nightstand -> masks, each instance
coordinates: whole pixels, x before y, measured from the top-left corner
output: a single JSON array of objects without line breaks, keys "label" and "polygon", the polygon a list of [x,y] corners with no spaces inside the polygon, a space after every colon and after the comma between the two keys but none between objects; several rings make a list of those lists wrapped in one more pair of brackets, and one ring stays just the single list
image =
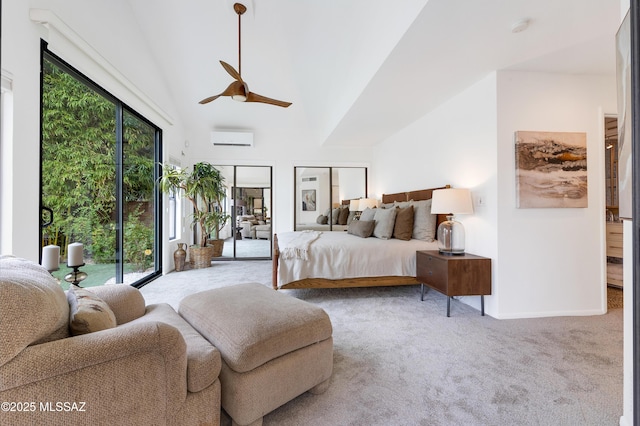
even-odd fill
[{"label": "nightstand", "polygon": [[421,300],[424,300],[424,286],[426,285],[438,291],[447,296],[447,317],[450,317],[450,301],[452,296],[481,295],[481,315],[484,315],[484,295],[491,295],[491,259],[466,253],[462,255],[445,255],[436,250],[416,251],[416,278],[421,283]]}]

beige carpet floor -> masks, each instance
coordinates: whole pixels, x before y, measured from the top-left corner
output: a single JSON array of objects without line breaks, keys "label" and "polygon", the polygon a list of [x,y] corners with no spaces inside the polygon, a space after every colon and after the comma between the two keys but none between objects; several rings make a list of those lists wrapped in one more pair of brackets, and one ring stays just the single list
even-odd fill
[{"label": "beige carpet floor", "polygon": [[[264,417],[264,426],[313,425],[588,425],[618,425],[622,410],[623,352],[622,309],[612,309],[605,315],[586,317],[564,317],[510,320],[495,320],[458,301],[452,301],[452,317],[446,318],[446,297],[431,290],[421,303],[419,285],[394,288],[289,290],[282,293],[322,306],[332,319],[334,343],[334,369],[329,389],[322,395],[303,394]],[[169,302],[175,307],[185,295],[206,289],[252,281],[270,285],[271,274],[270,261],[216,262],[211,268],[169,274],[145,286],[142,291],[148,303]]]}]

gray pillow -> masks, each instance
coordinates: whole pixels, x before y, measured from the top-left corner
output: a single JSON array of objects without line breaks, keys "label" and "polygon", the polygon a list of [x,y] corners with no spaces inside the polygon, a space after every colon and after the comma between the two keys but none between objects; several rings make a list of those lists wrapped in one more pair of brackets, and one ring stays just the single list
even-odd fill
[{"label": "gray pillow", "polygon": [[316,221],[316,222],[321,225],[329,223],[328,222],[328,217],[324,215],[319,215]]},{"label": "gray pillow", "polygon": [[392,237],[394,228],[397,209],[393,208],[389,209],[381,209],[376,209],[375,216],[374,215],[375,225],[373,235],[378,238],[383,239],[389,239]]},{"label": "gray pillow", "polygon": [[362,213],[360,217],[361,222],[362,221],[373,221],[375,216],[376,211],[377,209],[366,208]]},{"label": "gray pillow", "polygon": [[356,221],[352,221],[347,230],[348,233],[364,238],[369,238],[372,234],[374,229],[375,223],[374,221],[368,221],[358,220]]},{"label": "gray pillow", "polygon": [[335,225],[339,222],[338,221],[340,214],[340,208],[337,208],[333,209],[331,217],[331,222],[334,226]]},{"label": "gray pillow", "polygon": [[431,199],[427,200],[413,202],[414,211],[413,238],[431,242],[435,240],[436,230],[437,215],[431,214]]}]

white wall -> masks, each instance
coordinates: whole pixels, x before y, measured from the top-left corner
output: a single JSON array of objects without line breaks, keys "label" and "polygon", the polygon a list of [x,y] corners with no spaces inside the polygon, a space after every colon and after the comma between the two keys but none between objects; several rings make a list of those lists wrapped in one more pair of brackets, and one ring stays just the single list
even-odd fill
[{"label": "white wall", "polygon": [[[492,296],[487,297],[486,313],[498,318],[601,314],[606,312],[606,298],[604,252],[604,177],[603,118],[605,113],[616,113],[615,79],[605,77],[513,72],[493,73],[385,141],[375,149],[373,166],[375,191],[378,197],[383,193],[426,188],[450,184],[455,187],[470,188],[474,197],[474,215],[458,217],[465,224],[468,252],[492,258],[493,279]],[[518,130],[566,131],[587,132],[589,199],[589,207],[584,209],[516,209],[514,133]],[[474,307],[478,305],[477,296],[462,299]],[[477,205],[481,197],[484,205]]]},{"label": "white wall", "polygon": [[[617,110],[615,78],[606,77],[518,72],[498,72],[498,189],[500,197],[498,205],[499,230],[498,239],[500,266],[497,279],[500,284],[499,317],[504,318],[567,315],[586,315],[606,313],[606,303],[604,235],[604,114],[615,114]],[[587,132],[588,207],[580,209],[516,209],[514,132],[519,130]]]},{"label": "white wall", "polygon": [[[492,258],[494,294],[496,286],[495,272],[498,264],[497,253],[497,195],[496,75],[493,73],[377,146],[374,151],[373,172],[373,192],[378,199],[383,194],[437,187],[449,184],[454,187],[469,188],[474,199],[474,215],[456,216],[465,225],[466,237],[466,248],[468,252]],[[486,312],[490,315],[498,315],[495,295],[486,298]],[[463,301],[479,308],[479,297],[465,297]],[[481,197],[485,205],[477,206],[477,200]]]}]

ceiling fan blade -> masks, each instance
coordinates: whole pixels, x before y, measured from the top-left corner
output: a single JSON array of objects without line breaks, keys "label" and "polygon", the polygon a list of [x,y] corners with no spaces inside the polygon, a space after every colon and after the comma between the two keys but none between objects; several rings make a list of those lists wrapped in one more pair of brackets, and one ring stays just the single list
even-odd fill
[{"label": "ceiling fan blade", "polygon": [[220,94],[218,95],[216,95],[208,97],[200,101],[199,104],[203,104],[203,105],[213,101],[222,95]]},{"label": "ceiling fan blade", "polygon": [[245,82],[239,81],[233,81],[222,93],[204,99],[199,102],[201,104],[206,104],[216,99],[221,96],[231,96],[238,95],[245,96],[246,93],[248,93],[248,88]]},{"label": "ceiling fan blade", "polygon": [[246,102],[257,102],[269,104],[278,106],[286,108],[292,104],[291,102],[287,102],[274,99],[262,96],[255,93],[249,92],[247,96]]},{"label": "ceiling fan blade", "polygon": [[223,67],[235,80],[242,81],[242,79],[240,75],[232,66],[225,62],[221,60],[220,61],[220,62]]}]

